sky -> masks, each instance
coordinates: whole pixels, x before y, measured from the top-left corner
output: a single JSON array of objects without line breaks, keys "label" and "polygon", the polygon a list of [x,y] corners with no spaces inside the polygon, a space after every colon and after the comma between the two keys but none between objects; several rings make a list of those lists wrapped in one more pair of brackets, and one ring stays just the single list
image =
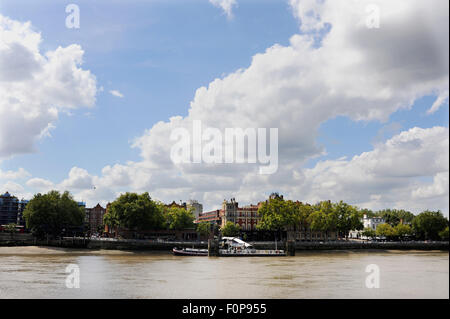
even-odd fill
[{"label": "sky", "polygon": [[[426,209],[441,210],[447,217],[449,209],[449,134],[448,130],[449,52],[448,1],[389,0],[214,0],[50,1],[0,0],[0,194],[7,191],[21,198],[30,199],[36,193],[53,189],[70,191],[76,199],[86,201],[88,206],[104,205],[126,191],[149,192],[152,198],[167,202],[196,199],[208,210],[219,208],[224,199],[235,198],[242,205],[260,202],[273,192],[283,193],[286,198],[313,203],[321,200],[344,201],[362,208],[399,208],[418,213]],[[175,163],[171,157],[171,133],[179,127],[192,133],[193,122],[200,120],[205,127],[217,128],[221,133],[227,128],[278,128],[278,169],[274,174],[259,174],[259,164],[241,164]],[[66,21],[73,11],[65,12],[69,3],[79,7],[79,28],[68,28]]]}]

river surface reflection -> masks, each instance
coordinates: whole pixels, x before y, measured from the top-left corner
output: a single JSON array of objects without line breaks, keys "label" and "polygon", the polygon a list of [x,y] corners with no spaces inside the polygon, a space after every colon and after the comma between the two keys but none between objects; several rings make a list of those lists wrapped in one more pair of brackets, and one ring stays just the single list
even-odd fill
[{"label": "river surface reflection", "polygon": [[[350,251],[298,252],[295,257],[216,258],[202,257],[183,257],[173,256],[169,253],[153,252],[95,251],[32,247],[0,247],[0,298],[449,298],[449,252],[428,251]],[[366,289],[366,267],[372,263],[380,268],[380,289]],[[80,288],[66,288],[66,267],[70,264],[77,264],[80,270]]]}]

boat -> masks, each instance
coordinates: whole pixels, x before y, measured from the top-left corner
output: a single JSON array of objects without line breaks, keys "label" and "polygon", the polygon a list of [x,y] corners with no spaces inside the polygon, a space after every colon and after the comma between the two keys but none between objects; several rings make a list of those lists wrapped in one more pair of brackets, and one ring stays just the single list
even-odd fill
[{"label": "boat", "polygon": [[255,249],[252,245],[236,237],[222,237],[221,242],[221,249],[219,249],[219,256],[228,257],[267,257],[286,256],[286,252],[283,250],[274,249],[276,250],[259,250]]},{"label": "boat", "polygon": [[208,256],[208,249],[204,249],[188,248],[182,248],[180,249],[176,247],[174,247],[173,250],[172,249],[174,255],[179,256]]},{"label": "boat", "polygon": [[[236,237],[222,237],[219,243],[219,247],[218,254],[219,257],[267,257],[286,256],[286,251],[277,249],[273,250],[259,250],[255,249],[252,245]],[[186,248],[181,248],[173,247],[173,254],[179,256],[208,256],[208,249]]]}]

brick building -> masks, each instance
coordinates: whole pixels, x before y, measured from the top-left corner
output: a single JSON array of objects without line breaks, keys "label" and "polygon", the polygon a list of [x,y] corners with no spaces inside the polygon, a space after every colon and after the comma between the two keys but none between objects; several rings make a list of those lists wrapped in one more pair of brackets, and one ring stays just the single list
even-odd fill
[{"label": "brick building", "polygon": [[101,229],[103,225],[103,218],[106,212],[106,209],[104,208],[99,204],[92,208],[87,208],[85,209],[86,215],[86,221],[88,225],[89,229],[91,233],[92,234],[101,232]]},{"label": "brick building", "polygon": [[207,222],[221,226],[221,220],[220,211],[222,210],[213,210],[213,211],[201,213],[194,222],[197,223]]}]

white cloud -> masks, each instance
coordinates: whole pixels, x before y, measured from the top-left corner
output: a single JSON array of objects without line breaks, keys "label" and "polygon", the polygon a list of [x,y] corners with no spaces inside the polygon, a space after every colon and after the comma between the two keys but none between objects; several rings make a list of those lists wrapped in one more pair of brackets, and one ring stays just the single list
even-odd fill
[{"label": "white cloud", "polygon": [[0,180],[3,179],[8,180],[23,179],[30,176],[31,174],[24,169],[22,168],[20,168],[16,171],[10,171],[12,170],[6,171],[2,171],[0,168]]},{"label": "white cloud", "polygon": [[94,186],[92,177],[89,174],[87,170],[77,167],[73,167],[69,173],[69,177],[62,182],[58,187],[59,189],[64,190],[77,190],[92,189]]},{"label": "white cloud", "polygon": [[0,194],[4,194],[4,193],[8,192],[13,195],[17,197],[18,197],[24,192],[24,188],[21,184],[10,181],[9,181],[2,185],[0,185]]},{"label": "white cloud", "polygon": [[447,102],[448,104],[449,92],[448,90],[444,90],[444,91],[440,93],[431,107],[427,112],[428,114],[432,114],[436,112],[439,108]]},{"label": "white cloud", "polygon": [[6,158],[18,154],[32,152],[36,141],[43,137],[48,135],[58,117],[59,111],[73,109],[82,106],[91,106],[95,105],[96,87],[96,78],[90,72],[79,67],[82,63],[83,51],[79,45],[72,44],[64,48],[60,46],[55,50],[42,53],[39,48],[42,41],[41,34],[33,30],[30,22],[23,23],[8,18],[0,14],[0,154],[0,158]]},{"label": "white cloud", "polygon": [[[369,29],[365,24],[367,5],[374,1],[333,1],[291,1],[305,34],[293,35],[288,46],[274,45],[265,52],[254,56],[248,68],[239,70],[198,89],[186,117],[173,117],[169,121],[157,123],[136,140],[134,146],[140,149],[143,160],[105,169],[100,177],[94,176],[97,192],[88,192],[94,196],[112,196],[123,190],[149,191],[157,198],[168,201],[195,197],[204,202],[206,208],[217,207],[224,198],[235,197],[244,202],[255,202],[273,191],[280,191],[293,198],[312,201],[327,199],[340,200],[373,208],[399,206],[416,211],[424,207],[431,208],[438,207],[448,212],[448,207],[442,199],[448,199],[444,192],[437,201],[419,198],[435,191],[428,189],[427,178],[435,178],[440,184],[442,172],[448,171],[448,159],[441,150],[448,150],[448,128],[422,129],[418,128],[400,133],[386,142],[375,145],[374,150],[349,160],[321,161],[312,169],[302,168],[306,161],[325,152],[317,142],[318,131],[321,124],[337,116],[346,116],[354,120],[371,121],[386,121],[395,110],[410,108],[417,98],[448,89],[448,3],[444,1],[375,1],[382,8],[381,29]],[[279,127],[279,170],[275,175],[263,176],[257,174],[257,165],[174,165],[170,159],[170,149],[173,143],[168,139],[172,130],[180,126],[191,130],[193,120],[201,120],[203,125],[223,129],[229,127]],[[316,30],[320,29],[328,23],[332,26],[318,48]]]},{"label": "white cloud", "polygon": [[116,96],[114,97],[124,98],[124,95],[120,92],[117,90],[111,90],[109,91],[111,95]]},{"label": "white cloud", "polygon": [[233,7],[237,6],[237,1],[235,0],[209,0],[210,3],[217,7],[222,9],[227,16],[228,18],[232,18],[233,14],[232,9],[233,11]]},{"label": "white cloud", "polygon": [[54,183],[48,180],[40,178],[32,178],[26,182],[26,185],[31,188],[38,192],[45,193],[49,191],[54,189]]},{"label": "white cloud", "polygon": [[[294,171],[295,185],[290,192],[311,201],[327,198],[334,200],[346,200],[364,207],[379,208],[407,208],[416,211],[427,209],[439,209],[444,210],[448,213],[448,187],[449,154],[443,150],[449,150],[449,129],[442,127],[435,127],[428,129],[422,129],[417,127],[400,133],[382,144],[377,144],[372,151],[363,153],[348,160],[332,160],[319,162],[313,168]],[[422,178],[431,176],[435,178],[431,184]]]},{"label": "white cloud", "polygon": [[[400,207],[417,212],[424,208],[448,210],[448,188],[443,187],[448,169],[448,128],[437,127],[426,129],[416,128],[399,133],[384,143],[379,141],[372,150],[348,160],[319,161],[313,168],[305,169],[304,164],[310,159],[324,154],[324,149],[316,142],[321,124],[338,116],[345,116],[357,121],[386,121],[394,111],[410,108],[419,97],[448,91],[448,1],[399,0],[395,1],[352,1],[348,0],[314,1],[290,1],[303,33],[292,36],[288,46],[275,45],[254,56],[248,68],[239,70],[198,89],[186,117],[177,116],[157,123],[136,140],[133,146],[140,150],[141,161],[105,167],[100,177],[77,170],[63,185],[77,187],[77,196],[93,203],[111,200],[122,191],[149,191],[155,198],[167,201],[196,198],[204,203],[205,208],[216,208],[224,198],[235,197],[242,203],[257,202],[273,191],[283,192],[288,197],[312,202],[325,199],[340,200],[371,208]],[[218,165],[188,164],[174,165],[170,159],[171,142],[169,138],[173,129],[183,127],[191,131],[193,120],[201,120],[203,125],[223,130],[228,127],[255,128],[279,127],[279,168],[276,174],[264,176],[258,174],[258,165]],[[369,29],[365,24],[366,14],[365,7],[374,2],[382,9],[380,29]],[[317,31],[325,27],[327,22],[332,28],[317,46]],[[82,183],[71,183],[81,177]]]}]

